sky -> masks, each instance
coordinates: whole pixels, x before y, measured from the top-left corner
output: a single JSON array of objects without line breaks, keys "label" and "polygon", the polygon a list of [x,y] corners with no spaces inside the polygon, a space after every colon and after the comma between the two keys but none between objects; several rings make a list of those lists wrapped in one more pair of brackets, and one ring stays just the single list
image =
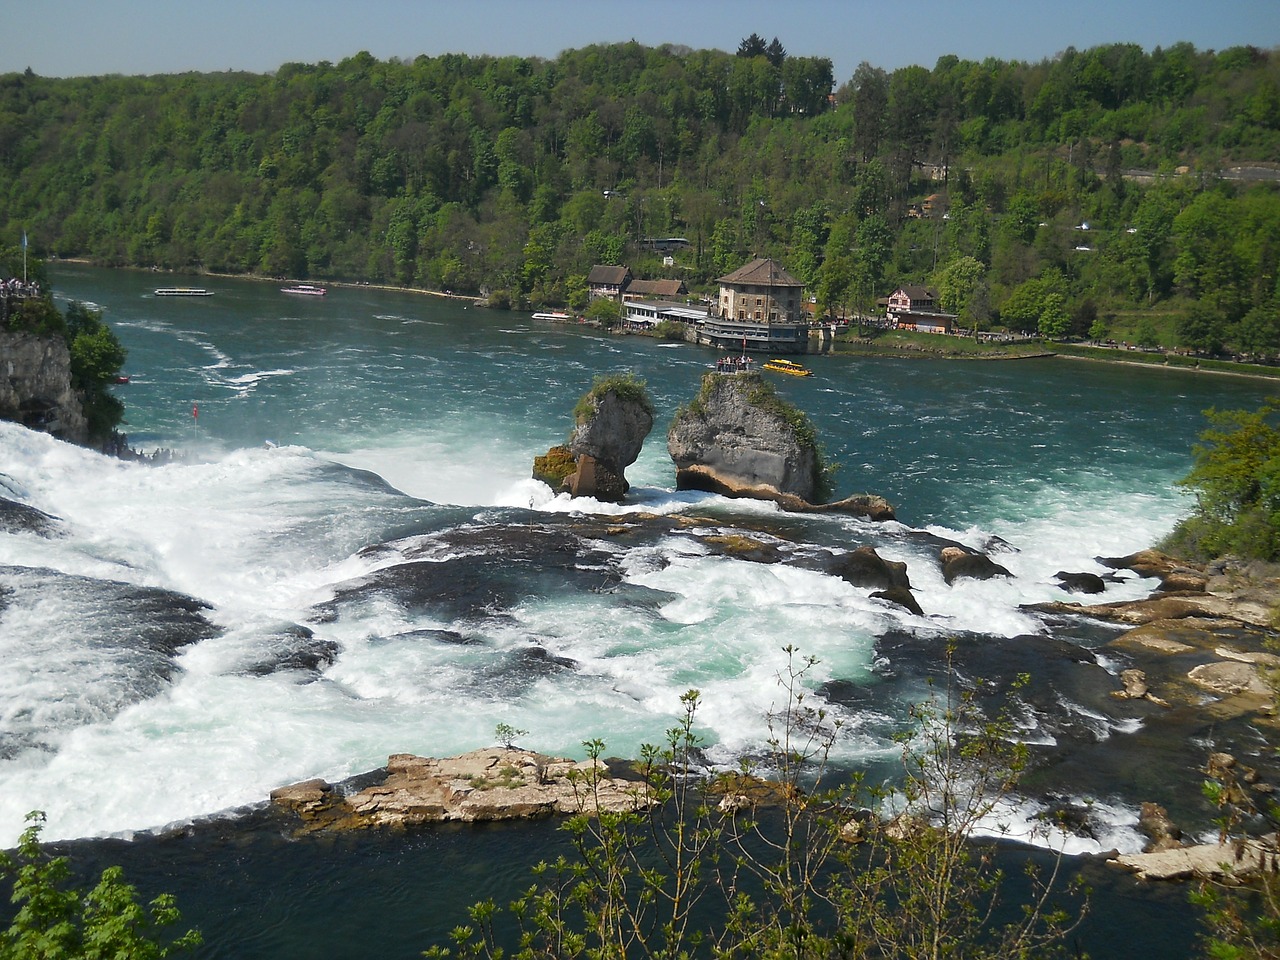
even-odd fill
[{"label": "sky", "polygon": [[1039,61],[1072,46],[1081,49],[1112,42],[1135,42],[1147,50],[1187,40],[1202,50],[1249,44],[1266,49],[1280,46],[1280,0],[783,0],[350,0],[43,0],[39,3],[0,0],[0,74],[29,68],[43,77],[239,70],[268,74],[287,62],[336,62],[365,50],[380,60],[452,53],[554,57],[565,49],[633,40],[650,47],[666,43],[734,52],[742,38],[754,32],[769,40],[776,36],[790,55],[830,57],[837,85],[848,80],[861,61],[890,70],[915,63],[932,68],[939,56]]}]

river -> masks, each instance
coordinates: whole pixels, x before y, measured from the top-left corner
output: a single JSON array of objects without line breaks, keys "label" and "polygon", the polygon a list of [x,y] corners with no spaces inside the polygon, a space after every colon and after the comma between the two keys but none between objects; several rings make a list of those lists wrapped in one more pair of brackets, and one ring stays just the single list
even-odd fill
[{"label": "river", "polygon": [[[1173,483],[1187,471],[1205,408],[1255,408],[1275,388],[1249,379],[1049,359],[997,362],[809,356],[813,378],[774,378],[777,390],[811,417],[836,473],[836,493],[876,492],[894,504],[900,522],[882,525],[839,516],[785,516],[770,505],[675,491],[664,429],[716,356],[700,348],[600,332],[413,294],[343,286],[322,297],[290,297],[268,282],[107,271],[62,263],[52,270],[56,298],[97,304],[130,353],[120,395],[131,446],[179,454],[161,465],[115,461],[0,423],[0,495],[55,516],[54,533],[0,528],[0,844],[12,844],[29,809],[48,812],[47,839],[76,840],[90,861],[120,859],[146,889],[174,889],[211,939],[204,956],[369,956],[369,926],[389,931],[378,956],[412,956],[461,917],[460,908],[491,884],[519,887],[528,857],[558,842],[547,826],[434,831],[422,837],[289,843],[232,815],[259,807],[272,787],[315,776],[336,780],[379,767],[394,751],[442,755],[492,743],[498,722],[524,730],[523,746],[580,757],[583,739],[600,738],[619,756],[661,739],[690,686],[703,692],[699,723],[712,761],[731,765],[765,743],[786,644],[817,658],[812,693],[847,723],[834,753],[843,767],[890,768],[908,704],[922,696],[949,639],[968,651],[962,667],[976,677],[1027,669],[1040,693],[1020,701],[1027,737],[1070,771],[1042,785],[1093,807],[1093,835],[1060,840],[1070,853],[1137,848],[1136,804],[1154,798],[1208,822],[1178,783],[1189,769],[1110,762],[1150,726],[1128,706],[1090,700],[1123,665],[1096,651],[1107,632],[1035,616],[1023,604],[1063,598],[1056,571],[1103,572],[1096,559],[1144,549],[1168,531],[1189,505]],[[657,410],[655,430],[628,476],[633,490],[621,507],[559,497],[529,477],[533,458],[568,437],[573,406],[598,375],[626,371],[645,379]],[[863,544],[906,564],[924,616],[914,616],[824,572],[817,559]],[[644,515],[710,517],[722,530],[768,537],[804,562],[765,564],[724,556],[673,524],[645,523]],[[946,585],[936,563],[936,537],[996,551],[1014,578]],[[581,539],[574,524],[600,513],[641,528],[633,539]],[[1110,892],[1187,922],[1167,893],[1136,892]],[[1108,587],[1107,600],[1144,596],[1155,583],[1131,578]],[[155,298],[152,288],[188,284],[214,290],[208,298]],[[1137,955],[1185,956],[1185,928],[1166,950]],[[1031,796],[1010,818],[1025,823],[1041,801]]]}]

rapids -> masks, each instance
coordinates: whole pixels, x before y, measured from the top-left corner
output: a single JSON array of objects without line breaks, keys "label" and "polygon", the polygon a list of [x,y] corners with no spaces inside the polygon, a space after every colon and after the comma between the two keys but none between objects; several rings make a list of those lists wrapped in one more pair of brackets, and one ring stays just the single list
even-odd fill
[{"label": "rapids", "polygon": [[[716,357],[707,351],[395,292],[339,287],[324,298],[288,299],[269,283],[201,278],[213,298],[154,298],[155,277],[62,265],[53,272],[56,296],[96,304],[129,350],[125,429],[134,448],[178,452],[161,464],[116,461],[0,422],[0,498],[20,506],[0,514],[0,846],[14,842],[29,809],[48,812],[46,838],[127,837],[259,805],[274,786],[315,776],[336,780],[381,766],[389,752],[451,753],[490,743],[497,722],[529,731],[520,742],[547,752],[582,755],[581,740],[599,737],[619,756],[661,739],[688,688],[702,690],[700,725],[712,762],[729,763],[761,751],[787,644],[817,658],[811,692],[846,723],[835,756],[846,767],[891,768],[907,704],[921,696],[949,638],[960,642],[960,672],[1000,682],[1022,669],[1033,675],[1032,691],[1019,704],[1027,738],[1058,759],[1076,758],[1069,777],[1044,776],[1043,791],[1092,801],[1093,835],[1061,839],[1070,851],[1135,846],[1134,807],[1169,778],[1158,768],[1126,778],[1100,756],[1144,730],[1143,716],[1105,696],[1121,665],[1094,653],[1107,631],[1031,615],[1021,605],[1064,597],[1053,576],[1058,570],[1102,572],[1096,557],[1124,555],[1158,540],[1187,508],[1173,482],[1186,471],[1205,407],[1255,407],[1272,389],[1252,380],[1047,359],[999,363],[809,357],[814,378],[779,378],[778,391],[810,414],[837,473],[837,493],[878,492],[896,506],[900,522],[878,525],[840,516],[787,516],[770,505],[675,492],[662,429]],[[629,474],[633,495],[622,507],[567,499],[529,478],[532,458],[568,435],[572,407],[596,375],[627,369],[647,380],[659,424]],[[828,573],[823,562],[862,543],[905,563],[925,616],[913,616]],[[1015,578],[945,585],[935,561],[937,538],[991,549]],[[673,521],[680,516],[706,517],[721,533],[747,533],[777,546],[779,563],[735,559]],[[1108,600],[1142,596],[1153,584],[1132,578],[1110,586]],[[1042,801],[1008,813],[1017,825]],[[625,537],[607,527],[634,521]]]}]

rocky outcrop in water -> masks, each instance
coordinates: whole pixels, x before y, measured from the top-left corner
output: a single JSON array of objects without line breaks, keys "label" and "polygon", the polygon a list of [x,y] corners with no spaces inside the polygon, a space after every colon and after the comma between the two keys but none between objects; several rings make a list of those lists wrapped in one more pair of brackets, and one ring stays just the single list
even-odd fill
[{"label": "rocky outcrop in water", "polygon": [[59,518],[52,516],[26,504],[0,497],[0,531],[9,532],[26,532],[45,537],[57,536],[61,531]]},{"label": "rocky outcrop in water", "polygon": [[88,427],[78,395],[72,387],[69,350],[65,341],[56,337],[39,337],[28,333],[0,331],[0,419],[13,421],[81,445],[88,440]]},{"label": "rocky outcrop in water", "polygon": [[667,434],[668,451],[677,468],[677,489],[705,490],[732,497],[749,497],[774,500],[791,497],[810,504],[818,500],[822,481],[822,465],[813,432],[802,414],[785,404],[758,374],[723,375],[709,372],[704,378],[698,397],[676,414]]},{"label": "rocky outcrop in water", "polygon": [[969,579],[986,580],[999,576],[1012,578],[1012,574],[1008,569],[992,560],[984,554],[971,551],[961,547],[951,546],[941,549],[940,561],[944,579],[949,585],[960,579]]},{"label": "rocky outcrop in water", "polygon": [[1103,578],[1095,574],[1090,573],[1059,571],[1054,575],[1063,590],[1070,593],[1093,594],[1105,593],[1106,583]]},{"label": "rocky outcrop in water", "polygon": [[443,821],[482,821],[528,819],[604,811],[619,812],[639,809],[648,803],[642,783],[614,777],[603,763],[551,757],[513,747],[490,747],[443,759],[400,754],[389,757],[385,779],[348,794],[323,780],[309,780],[272,791],[271,802],[294,813],[302,820],[304,832],[382,827],[405,829]]},{"label": "rocky outcrop in water", "polygon": [[567,446],[553,447],[546,456],[536,458],[533,477],[548,483],[557,492],[566,492],[575,497],[591,497],[608,502],[621,502],[629,487],[623,471],[636,460],[653,425],[653,409],[641,382],[629,377],[616,377],[599,380],[579,403],[575,413],[576,423]]}]

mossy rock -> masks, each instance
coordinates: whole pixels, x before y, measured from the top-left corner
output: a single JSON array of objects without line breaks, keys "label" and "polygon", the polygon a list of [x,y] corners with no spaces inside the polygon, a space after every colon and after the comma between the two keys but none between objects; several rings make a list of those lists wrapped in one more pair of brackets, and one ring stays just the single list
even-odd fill
[{"label": "mossy rock", "polygon": [[546,454],[535,458],[533,468],[533,478],[542,481],[556,491],[560,489],[566,478],[576,470],[576,460],[568,446],[558,445],[549,449]]}]

